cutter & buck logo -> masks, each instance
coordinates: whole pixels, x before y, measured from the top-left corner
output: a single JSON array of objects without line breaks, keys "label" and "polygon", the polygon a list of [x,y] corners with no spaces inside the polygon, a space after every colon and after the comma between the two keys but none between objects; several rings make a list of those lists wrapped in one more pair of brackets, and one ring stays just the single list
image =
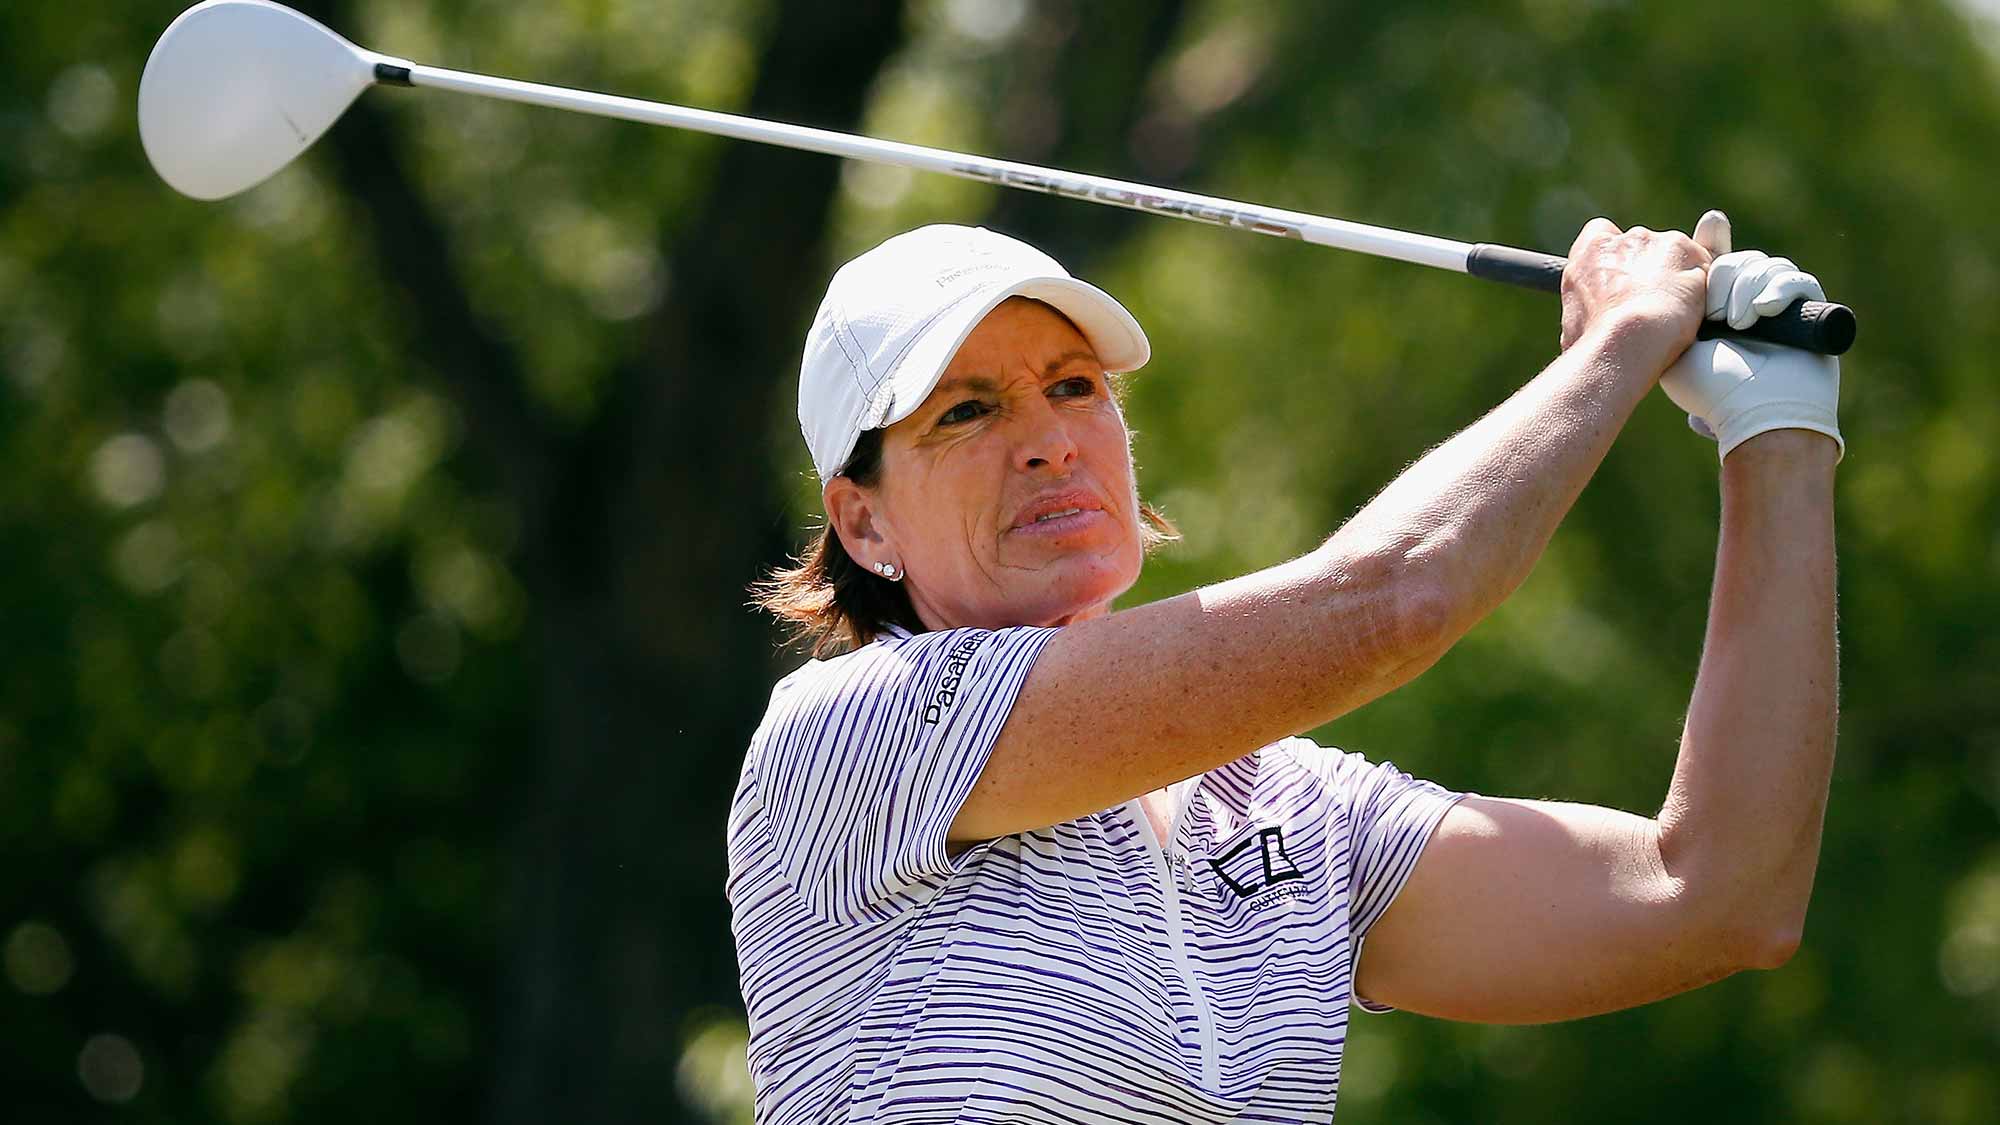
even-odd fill
[{"label": "cutter & buck logo", "polygon": [[1268,905],[1286,896],[1270,894],[1276,890],[1294,891],[1298,888],[1284,886],[1303,879],[1303,874],[1286,849],[1281,827],[1264,827],[1241,840],[1219,857],[1210,857],[1207,862],[1224,885],[1240,899],[1249,901],[1253,908]]}]

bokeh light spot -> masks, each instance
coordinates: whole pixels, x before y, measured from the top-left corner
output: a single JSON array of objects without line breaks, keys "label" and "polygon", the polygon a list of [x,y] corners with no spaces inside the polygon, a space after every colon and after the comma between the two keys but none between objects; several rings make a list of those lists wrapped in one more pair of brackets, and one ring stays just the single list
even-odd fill
[{"label": "bokeh light spot", "polygon": [[1993,857],[1961,881],[1952,893],[1945,924],[1945,936],[1939,952],[1939,973],[1946,990],[1958,996],[1975,996],[1993,991],[2000,983],[2000,857]]},{"label": "bokeh light spot", "polygon": [[684,1047],[677,1068],[677,1085],[684,1101],[714,1122],[749,1123],[752,1119],[753,1084],[747,1066],[747,1028],[740,1017],[715,1015],[697,1022],[696,1028]]},{"label": "bokeh light spot", "polygon": [[228,438],[231,424],[227,395],[216,383],[205,379],[193,379],[182,383],[169,394],[165,407],[164,428],[175,445],[187,452],[202,452],[213,448]]},{"label": "bokeh light spot", "polygon": [[139,524],[121,538],[113,552],[112,565],[117,577],[130,589],[139,594],[157,593],[172,584],[182,574],[183,554],[180,539],[172,524],[162,518]]},{"label": "bokeh light spot", "polygon": [[91,460],[90,473],[98,495],[108,504],[120,508],[138,505],[157,497],[164,487],[166,466],[160,450],[155,442],[140,434],[126,433],[112,437],[99,446]]},{"label": "bokeh light spot", "polygon": [[51,84],[47,102],[49,120],[61,131],[74,139],[87,140],[99,135],[111,121],[118,107],[117,85],[105,68],[93,63],[78,63],[62,71]]},{"label": "bokeh light spot", "polygon": [[18,925],[8,936],[4,952],[5,969],[9,980],[17,990],[27,995],[42,996],[58,992],[69,982],[74,970],[74,961],[66,941],[58,930],[46,923],[31,920]]},{"label": "bokeh light spot", "polygon": [[914,180],[915,174],[912,170],[896,166],[864,163],[850,161],[843,165],[841,173],[841,187],[843,194],[860,206],[871,210],[884,211],[894,208],[906,197]]},{"label": "bokeh light spot", "polygon": [[984,45],[996,45],[1006,42],[1020,29],[1028,12],[1027,0],[947,0],[944,9],[945,21],[957,33]]},{"label": "bokeh light spot", "polygon": [[77,1057],[77,1074],[86,1091],[94,1098],[102,1102],[119,1103],[128,1102],[140,1092],[144,1077],[144,1065],[138,1050],[127,1038],[113,1034],[99,1034],[88,1039]]}]

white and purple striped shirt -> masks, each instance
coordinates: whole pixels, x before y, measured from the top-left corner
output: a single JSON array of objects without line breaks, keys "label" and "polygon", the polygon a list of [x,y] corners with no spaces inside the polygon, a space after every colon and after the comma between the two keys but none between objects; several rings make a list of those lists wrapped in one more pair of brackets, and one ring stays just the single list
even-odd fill
[{"label": "white and purple striped shirt", "polygon": [[1331,1121],[1352,993],[1352,970],[1363,936],[1401,887],[1431,831],[1459,795],[1362,758],[1288,738],[1174,787],[1175,827],[1163,848],[1137,800],[1051,827],[1000,838],[948,857],[945,832],[978,776],[1034,659],[1055,629],[1016,628],[897,634],[835,659],[811,662],[781,681],[748,750],[729,825],[729,898],[750,1028],[749,1060],[761,1125],[948,1122],[1063,1125]]}]

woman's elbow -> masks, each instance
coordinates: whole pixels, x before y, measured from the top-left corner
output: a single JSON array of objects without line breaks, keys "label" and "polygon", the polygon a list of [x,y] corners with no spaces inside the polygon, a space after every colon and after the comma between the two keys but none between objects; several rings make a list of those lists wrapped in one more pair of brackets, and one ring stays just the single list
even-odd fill
[{"label": "woman's elbow", "polygon": [[1766,925],[1755,930],[1746,943],[1747,955],[1742,969],[1771,970],[1781,968],[1795,956],[1801,946],[1803,931],[1803,914],[1794,924]]},{"label": "woman's elbow", "polygon": [[1804,909],[1772,916],[1768,913],[1747,911],[1726,920],[1708,936],[1707,943],[1715,954],[1724,975],[1747,970],[1773,970],[1783,967],[1795,956],[1801,946],[1804,924]]}]

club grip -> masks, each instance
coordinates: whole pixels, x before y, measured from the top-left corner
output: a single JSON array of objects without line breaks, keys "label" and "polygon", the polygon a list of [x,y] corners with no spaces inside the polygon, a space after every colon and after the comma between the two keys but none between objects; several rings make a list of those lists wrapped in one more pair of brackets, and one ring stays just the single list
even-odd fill
[{"label": "club grip", "polygon": [[[1698,338],[1751,338],[1831,356],[1843,355],[1854,343],[1858,324],[1852,309],[1837,303],[1800,300],[1774,316],[1762,318],[1747,330],[1735,330],[1720,322],[1703,320]],[[1473,276],[1548,292],[1559,292],[1566,259],[1553,255],[1490,244],[1476,244],[1467,256],[1466,271]]]}]

